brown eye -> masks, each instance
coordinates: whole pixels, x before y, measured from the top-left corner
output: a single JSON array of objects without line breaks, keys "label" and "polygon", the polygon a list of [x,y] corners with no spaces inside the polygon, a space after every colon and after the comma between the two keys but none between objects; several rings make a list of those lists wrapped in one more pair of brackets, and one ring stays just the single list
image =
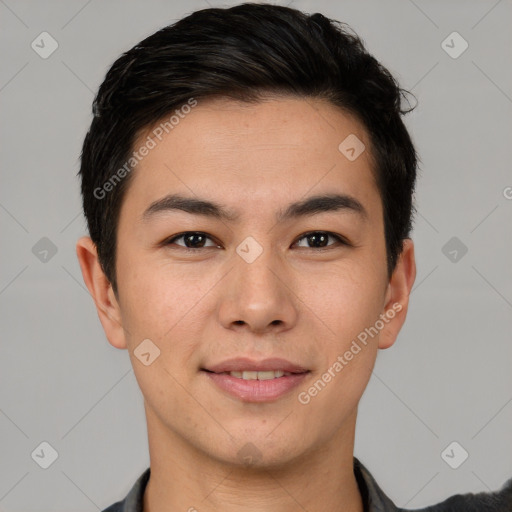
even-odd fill
[{"label": "brown eye", "polygon": [[[333,233],[325,231],[315,231],[304,234],[301,238],[300,237],[296,243],[300,246],[299,242],[302,240],[305,240],[307,245],[306,248],[315,248],[322,249],[327,248],[331,246],[344,245],[348,245],[348,243],[339,236]],[[329,244],[329,238],[333,239],[338,243]]]},{"label": "brown eye", "polygon": [[[199,249],[210,247],[219,247],[209,236],[204,233],[200,232],[186,232],[174,236],[166,241],[164,245],[176,245],[190,250]],[[207,240],[213,241],[212,245],[206,246],[205,244]],[[176,243],[176,241],[182,239],[184,243]]]}]

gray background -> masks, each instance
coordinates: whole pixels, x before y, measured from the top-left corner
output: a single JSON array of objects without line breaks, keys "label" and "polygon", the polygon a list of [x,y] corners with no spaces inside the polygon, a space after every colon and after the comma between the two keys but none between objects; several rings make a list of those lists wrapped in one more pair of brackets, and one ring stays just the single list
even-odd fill
[{"label": "gray background", "polygon": [[[418,213],[414,233],[418,272],[407,321],[394,347],[379,353],[375,370],[359,409],[355,453],[398,506],[416,508],[437,502],[455,493],[496,490],[512,475],[512,304],[511,237],[512,201],[511,145],[512,81],[512,3],[508,1],[294,1],[289,5],[310,12],[319,12],[348,23],[364,39],[369,50],[420,100],[416,111],[405,118],[422,160],[417,196]],[[116,350],[106,342],[92,301],[83,284],[75,252],[75,240],[85,233],[76,174],[82,141],[91,120],[92,96],[117,56],[154,31],[201,7],[234,5],[209,1],[26,1],[0,0],[1,32],[1,164],[0,218],[2,257],[0,270],[1,342],[0,353],[0,511],[98,511],[123,497],[149,463],[143,403],[126,351]],[[458,470],[447,466],[440,453],[455,440],[470,454]],[[48,31],[60,46],[48,59],[42,59],[30,46],[42,31]],[[47,469],[42,469],[30,455],[45,440],[58,452],[58,459]],[[455,30],[470,44],[459,58],[451,58],[440,44]],[[43,257],[36,245],[43,236],[51,240],[58,252]],[[451,237],[456,237],[457,260],[444,248]],[[461,257],[461,242],[469,251]],[[448,43],[457,50],[461,42]]]}]

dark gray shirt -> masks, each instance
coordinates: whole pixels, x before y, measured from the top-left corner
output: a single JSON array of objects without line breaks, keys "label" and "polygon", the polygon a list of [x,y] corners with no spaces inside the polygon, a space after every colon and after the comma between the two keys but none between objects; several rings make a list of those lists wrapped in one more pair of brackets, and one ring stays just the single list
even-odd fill
[{"label": "dark gray shirt", "polygon": [[[512,478],[510,478],[499,491],[477,493],[457,494],[436,505],[416,510],[418,512],[512,512]],[[370,473],[358,459],[354,456],[354,472],[362,497],[365,512],[403,512],[408,510],[396,507],[380,488]],[[107,508],[102,512],[143,512],[143,498],[145,489],[150,476],[150,468],[147,468],[137,480],[125,498]]]}]

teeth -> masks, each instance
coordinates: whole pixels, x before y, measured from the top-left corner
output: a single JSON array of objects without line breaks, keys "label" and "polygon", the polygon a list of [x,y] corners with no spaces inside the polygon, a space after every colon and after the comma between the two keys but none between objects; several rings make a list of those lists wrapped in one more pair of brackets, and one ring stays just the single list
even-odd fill
[{"label": "teeth", "polygon": [[238,378],[245,380],[268,380],[285,376],[291,375],[291,373],[279,370],[275,371],[234,371],[228,372],[229,375]]}]

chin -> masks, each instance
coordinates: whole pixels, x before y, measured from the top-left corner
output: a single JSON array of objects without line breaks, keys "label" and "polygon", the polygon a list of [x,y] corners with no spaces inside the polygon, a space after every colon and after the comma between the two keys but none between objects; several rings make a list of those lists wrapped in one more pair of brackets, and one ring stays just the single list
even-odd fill
[{"label": "chin", "polygon": [[255,469],[276,469],[290,465],[307,450],[304,438],[298,431],[295,435],[284,430],[278,435],[269,436],[268,432],[272,429],[261,429],[256,433],[246,434],[240,433],[221,447],[217,443],[210,453],[210,456],[226,464]]}]

